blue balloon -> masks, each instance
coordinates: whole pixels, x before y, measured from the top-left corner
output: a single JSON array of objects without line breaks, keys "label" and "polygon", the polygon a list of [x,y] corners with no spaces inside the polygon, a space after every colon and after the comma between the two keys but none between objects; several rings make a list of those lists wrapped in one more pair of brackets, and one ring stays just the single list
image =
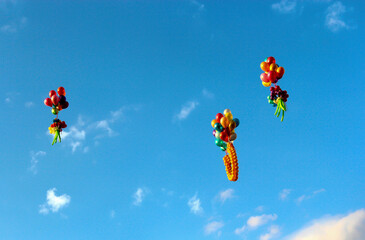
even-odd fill
[{"label": "blue balloon", "polygon": [[236,123],[236,127],[238,127],[240,123],[239,119],[238,118],[234,118],[233,121]]}]

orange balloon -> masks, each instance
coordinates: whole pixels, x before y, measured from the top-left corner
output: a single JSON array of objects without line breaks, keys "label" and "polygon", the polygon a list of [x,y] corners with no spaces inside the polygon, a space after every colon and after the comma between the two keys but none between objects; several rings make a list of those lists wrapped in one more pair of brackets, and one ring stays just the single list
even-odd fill
[{"label": "orange balloon", "polygon": [[214,118],[211,122],[212,127],[214,128],[214,126],[217,122],[216,118],[215,120]]},{"label": "orange balloon", "polygon": [[227,117],[222,117],[220,121],[221,125],[225,128],[229,126],[229,119],[228,121]]},{"label": "orange balloon", "polygon": [[270,65],[266,62],[262,62],[260,65],[261,69],[266,72],[270,71]]},{"label": "orange balloon", "polygon": [[276,69],[277,74],[277,78],[279,79],[282,78],[285,72],[285,69],[282,67],[280,67]]}]

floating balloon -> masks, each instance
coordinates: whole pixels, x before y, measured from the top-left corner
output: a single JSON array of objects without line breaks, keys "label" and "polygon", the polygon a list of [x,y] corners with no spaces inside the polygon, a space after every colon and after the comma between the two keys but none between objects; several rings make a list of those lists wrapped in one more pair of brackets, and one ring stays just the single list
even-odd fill
[{"label": "floating balloon", "polygon": [[287,99],[289,96],[286,91],[281,90],[277,83],[283,76],[285,72],[284,68],[277,65],[274,57],[267,57],[265,61],[260,64],[260,68],[265,72],[260,75],[260,79],[262,80],[262,85],[266,87],[270,87],[273,83],[275,86],[270,88],[270,96],[268,96],[268,102],[276,107],[275,116],[279,117],[282,112],[281,122],[283,121],[286,109],[287,111],[286,105]]},{"label": "floating balloon", "polygon": [[229,109],[225,109],[223,113],[218,113],[215,118],[211,122],[212,127],[214,128],[213,135],[216,139],[215,138],[215,143],[221,150],[227,152],[223,159],[226,167],[227,176],[230,181],[237,181],[238,177],[238,165],[236,153],[235,149],[233,145],[233,141],[237,138],[237,134],[234,131],[235,128],[239,126],[239,119],[235,118],[233,120],[233,115]]},{"label": "floating balloon", "polygon": [[[56,115],[56,117],[53,121],[49,128],[50,133],[55,135],[52,144],[53,145],[58,142],[57,141],[61,142],[61,135],[62,129],[67,127],[66,123],[65,122],[58,119],[58,115],[61,110],[68,108],[69,104],[66,100],[66,96],[65,98],[66,93],[64,88],[62,87],[58,87],[57,92],[53,90],[52,89],[49,93],[49,97],[51,98],[47,98],[43,101],[45,105],[51,107],[51,110],[52,114]],[[57,94],[58,91],[58,96]]]}]

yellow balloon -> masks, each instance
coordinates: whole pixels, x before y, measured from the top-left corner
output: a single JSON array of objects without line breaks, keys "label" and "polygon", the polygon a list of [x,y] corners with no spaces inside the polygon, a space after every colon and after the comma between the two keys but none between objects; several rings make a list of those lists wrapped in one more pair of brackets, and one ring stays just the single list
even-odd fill
[{"label": "yellow balloon", "polygon": [[225,128],[229,126],[229,121],[226,117],[222,117],[220,121],[221,125]]},{"label": "yellow balloon", "polygon": [[211,122],[212,127],[214,128],[214,126],[217,122],[216,118],[215,120],[214,118]]},{"label": "yellow balloon", "polygon": [[231,112],[229,112],[225,114],[225,116],[230,122],[233,118],[233,116]]},{"label": "yellow balloon", "polygon": [[270,87],[271,86],[271,82],[263,82],[262,80],[262,85],[266,87]]},{"label": "yellow balloon", "polygon": [[278,66],[274,63],[271,64],[269,69],[271,70],[269,71],[276,71],[277,67]]},{"label": "yellow balloon", "polygon": [[225,109],[223,113],[225,116],[227,113],[231,113],[230,109]]}]

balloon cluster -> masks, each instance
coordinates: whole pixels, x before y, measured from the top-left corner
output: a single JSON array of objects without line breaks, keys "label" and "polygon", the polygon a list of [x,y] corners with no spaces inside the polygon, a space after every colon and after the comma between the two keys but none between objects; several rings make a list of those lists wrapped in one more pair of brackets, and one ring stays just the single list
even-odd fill
[{"label": "balloon cluster", "polygon": [[65,122],[58,119],[58,113],[62,110],[68,108],[69,104],[66,100],[66,96],[65,98],[66,93],[64,88],[63,87],[59,87],[56,94],[56,91],[52,90],[49,93],[49,98],[44,99],[44,104],[47,106],[51,107],[52,114],[56,115],[56,117],[53,121],[53,125],[52,123],[49,128],[50,133],[55,135],[52,145],[57,142],[58,139],[61,143],[61,139],[60,132],[62,132],[62,128],[66,128],[67,126]]},{"label": "balloon cluster", "polygon": [[238,162],[236,152],[232,142],[237,138],[237,134],[235,132],[235,128],[239,126],[240,121],[236,118],[233,119],[233,115],[229,109],[225,109],[223,114],[221,113],[216,114],[216,118],[211,121],[211,124],[214,129],[213,132],[213,136],[216,138],[215,143],[218,147],[220,147],[222,151],[226,151],[226,154],[223,159],[226,169],[227,176],[230,181],[237,181],[238,177]]},{"label": "balloon cluster", "polygon": [[235,118],[233,120],[233,115],[229,109],[225,109],[223,114],[221,113],[216,114],[216,118],[211,121],[211,124],[214,129],[213,131],[213,135],[216,139],[215,142],[217,146],[221,148],[222,152],[227,150],[227,142],[233,141],[237,138],[237,134],[235,132],[235,128],[239,126],[239,119]]},{"label": "balloon cluster", "polygon": [[276,63],[275,57],[269,57],[264,60],[260,65],[261,69],[265,72],[260,75],[262,82],[263,86],[269,87],[273,84],[275,86],[270,88],[270,96],[267,97],[269,103],[273,105],[276,109],[275,116],[279,117],[282,111],[281,121],[283,121],[285,112],[287,110],[286,105],[287,99],[289,96],[286,91],[281,90],[281,88],[276,83],[283,77],[285,70],[283,67],[279,67]]},{"label": "balloon cluster", "polygon": [[62,129],[67,127],[65,121],[61,121],[58,119],[54,119],[52,124],[50,125],[49,130],[50,133],[55,135],[54,139],[53,140],[52,145],[57,142],[57,140],[58,138],[60,143],[61,142],[61,138],[60,134],[62,131]]}]

